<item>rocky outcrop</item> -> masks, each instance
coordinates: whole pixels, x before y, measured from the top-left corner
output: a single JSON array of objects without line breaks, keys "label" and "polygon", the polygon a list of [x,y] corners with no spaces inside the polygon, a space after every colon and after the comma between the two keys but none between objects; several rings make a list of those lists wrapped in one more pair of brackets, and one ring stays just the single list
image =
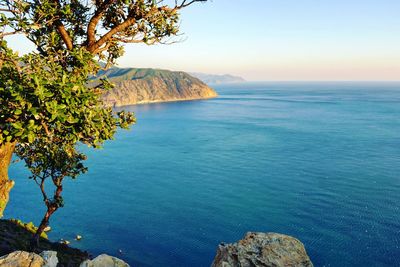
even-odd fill
[{"label": "rocky outcrop", "polygon": [[[32,223],[25,224],[17,220],[0,220],[0,257],[14,252],[15,251],[26,251],[30,250],[30,242],[32,238],[32,232],[35,228]],[[90,258],[90,256],[87,252],[61,244],[58,242],[51,242],[45,238],[41,238],[39,246],[34,252],[37,254],[41,254],[44,258],[50,262],[55,260],[54,256],[58,257],[59,266],[79,266],[84,261]],[[51,253],[47,251],[54,251]]]},{"label": "rocky outcrop", "polygon": [[[45,263],[44,259],[40,256],[34,253],[31,253],[23,251],[16,251],[12,253],[4,256],[0,258],[0,266],[5,267],[43,267]],[[56,266],[51,266],[54,267]]]},{"label": "rocky outcrop", "polygon": [[129,265],[123,261],[117,258],[104,254],[102,254],[92,260],[88,260],[84,262],[79,266],[81,267],[129,267]]},{"label": "rocky outcrop", "polygon": [[59,261],[58,260],[57,256],[57,252],[53,251],[44,251],[40,253],[40,255],[43,259],[44,260],[44,264],[43,267],[57,267]]},{"label": "rocky outcrop", "polygon": [[108,77],[111,82],[115,84],[115,88],[107,92],[103,96],[103,101],[109,106],[121,106],[148,103],[177,101],[203,99],[212,98],[218,96],[214,90],[198,79],[191,76],[184,72],[174,72],[165,70],[147,69],[138,69],[130,68],[124,69],[116,68],[112,68],[104,72],[100,72],[96,78]]},{"label": "rocky outcrop", "polygon": [[[90,260],[91,256],[86,252],[81,251],[59,243],[52,243],[46,239],[41,239],[40,245],[34,253],[24,252],[29,249],[29,244],[32,236],[31,232],[14,221],[0,220],[0,267],[54,267],[58,266],[83,267],[130,267],[127,263],[117,258],[104,254]],[[258,233],[248,232],[244,239],[232,244],[223,244],[219,245],[212,267],[293,267],[314,267],[305,250],[304,245],[298,240],[292,237],[280,234],[272,233]]]},{"label": "rocky outcrop", "polygon": [[[34,253],[30,253],[25,251],[16,251],[0,258],[0,266],[3,267],[57,267],[58,263],[57,252],[53,251],[44,251],[39,255]],[[79,267],[129,267],[129,265],[123,261],[117,258],[104,254],[103,254],[92,260],[87,260],[81,263]]]},{"label": "rocky outcrop", "polygon": [[223,244],[219,245],[212,267],[256,267],[260,266],[267,267],[290,267],[294,266],[299,267],[313,267],[313,265],[305,250],[304,245],[298,240],[292,237],[280,234],[272,233],[258,233],[250,232],[246,234],[245,238],[236,243],[230,244]]}]

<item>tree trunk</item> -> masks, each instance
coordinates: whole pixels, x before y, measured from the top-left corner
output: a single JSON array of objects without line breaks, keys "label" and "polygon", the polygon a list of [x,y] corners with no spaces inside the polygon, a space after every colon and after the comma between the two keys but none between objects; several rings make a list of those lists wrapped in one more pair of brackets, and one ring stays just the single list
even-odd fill
[{"label": "tree trunk", "polygon": [[13,152],[14,152],[15,147],[16,143],[12,143],[6,143],[0,146],[0,219],[3,215],[3,213],[5,209],[9,199],[9,193],[11,189],[14,185],[14,181],[9,180],[8,173],[8,169],[11,162]]},{"label": "tree trunk", "polygon": [[[58,210],[59,206],[59,203],[49,203],[47,199],[44,201],[46,202],[47,210],[38,228],[31,241],[30,246],[31,251],[35,252],[35,249],[39,247],[39,243],[41,234],[43,233],[45,228],[48,226],[50,218],[54,212]],[[54,199],[58,199],[61,198],[61,194],[63,189],[62,185],[58,184],[56,190],[54,194]]]},{"label": "tree trunk", "polygon": [[39,245],[40,237],[46,227],[48,226],[51,215],[58,209],[57,206],[51,205],[47,208],[47,210],[38,228],[31,241],[31,250],[34,251]]}]

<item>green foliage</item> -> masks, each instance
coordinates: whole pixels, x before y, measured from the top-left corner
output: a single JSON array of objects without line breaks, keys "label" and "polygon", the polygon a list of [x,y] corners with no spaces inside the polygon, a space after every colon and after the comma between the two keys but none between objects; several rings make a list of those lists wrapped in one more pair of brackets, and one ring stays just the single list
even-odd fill
[{"label": "green foliage", "polygon": [[60,184],[60,181],[65,177],[76,178],[79,174],[87,172],[87,168],[82,164],[87,157],[83,154],[79,153],[77,149],[63,142],[59,143],[49,143],[40,139],[36,139],[35,142],[27,144],[18,144],[16,148],[16,152],[18,156],[24,159],[27,166],[31,172],[30,178],[35,180],[42,179],[51,178],[55,184]]},{"label": "green foliage", "polygon": [[98,0],[94,1],[64,0],[0,0],[0,8],[8,13],[0,15],[0,27],[6,27],[17,33],[22,33],[37,46],[39,52],[44,55],[51,51],[60,51],[66,49],[81,48],[85,47],[88,51],[97,56],[99,60],[104,60],[108,63],[112,63],[124,53],[122,43],[139,43],[152,44],[168,42],[168,38],[178,35],[179,29],[179,10],[196,2],[204,2],[208,0],[157,1],[151,0]]},{"label": "green foliage", "polygon": [[44,57],[38,54],[30,54],[18,58],[6,45],[4,40],[0,48],[3,56],[8,57],[0,70],[0,144],[4,142],[33,143],[36,138],[44,139],[50,142],[55,141],[59,143],[60,139],[72,145],[80,141],[90,146],[99,147],[104,140],[111,139],[118,126],[126,128],[135,121],[133,114],[125,113],[116,118],[110,108],[105,108],[98,95],[110,85],[104,82],[95,88],[88,88],[88,76],[98,70],[98,66],[89,53],[83,50],[66,51]]},{"label": "green foliage", "polygon": [[89,76],[97,72],[99,67],[92,54],[83,49],[65,50],[61,52],[49,53],[45,56],[36,53],[32,53],[19,57],[8,48],[6,42],[2,41],[0,49],[3,60],[0,72],[0,144],[7,142],[17,142],[16,153],[25,163],[31,172],[31,177],[40,186],[46,206],[57,209],[65,204],[60,192],[49,198],[44,187],[46,178],[50,178],[56,188],[61,188],[64,177],[74,178],[87,171],[83,164],[86,156],[78,152],[76,148],[77,143],[82,143],[98,148],[105,140],[112,139],[117,127],[128,129],[135,120],[133,114],[128,112],[119,112],[114,114],[111,108],[105,108],[99,96],[112,85],[105,79],[96,87],[88,87]]}]

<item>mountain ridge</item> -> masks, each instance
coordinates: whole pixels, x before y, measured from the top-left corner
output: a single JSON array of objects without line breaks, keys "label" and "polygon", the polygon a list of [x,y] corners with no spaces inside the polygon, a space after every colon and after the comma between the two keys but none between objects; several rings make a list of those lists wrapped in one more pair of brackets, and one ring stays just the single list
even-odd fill
[{"label": "mountain ridge", "polygon": [[143,68],[118,68],[114,67],[107,70],[98,72],[97,79],[107,77],[116,87],[105,93],[102,98],[107,106],[122,106],[140,104],[163,102],[180,101],[195,100],[212,98],[218,95],[213,89],[200,80],[182,71],[172,71],[159,69]]},{"label": "mountain ridge", "polygon": [[199,79],[205,83],[208,84],[220,84],[237,83],[241,83],[246,81],[245,79],[241,77],[228,74],[219,75],[215,74],[210,74],[195,72],[190,72],[189,74]]}]

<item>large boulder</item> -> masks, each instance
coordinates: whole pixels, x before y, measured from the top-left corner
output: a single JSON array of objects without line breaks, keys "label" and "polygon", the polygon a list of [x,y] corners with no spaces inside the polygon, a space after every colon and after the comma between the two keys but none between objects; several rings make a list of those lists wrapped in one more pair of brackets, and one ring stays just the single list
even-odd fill
[{"label": "large boulder", "polygon": [[40,255],[43,259],[44,260],[44,264],[43,267],[57,267],[58,261],[59,263],[57,256],[57,252],[55,251],[44,251],[40,253]]},{"label": "large boulder", "polygon": [[212,267],[252,267],[256,266],[271,267],[313,267],[313,265],[305,250],[304,246],[298,239],[285,235],[274,233],[258,233],[250,232],[246,234],[245,238],[236,243],[230,244],[223,244],[219,245]]},{"label": "large boulder", "polygon": [[12,253],[11,253],[0,258],[0,266],[5,267],[41,267],[43,266],[45,262],[42,257],[34,253],[31,253],[23,251],[16,251]]},{"label": "large boulder", "polygon": [[117,258],[104,254],[97,256],[95,259],[91,260],[87,260],[81,263],[80,267],[129,267],[129,265],[123,261]]}]

